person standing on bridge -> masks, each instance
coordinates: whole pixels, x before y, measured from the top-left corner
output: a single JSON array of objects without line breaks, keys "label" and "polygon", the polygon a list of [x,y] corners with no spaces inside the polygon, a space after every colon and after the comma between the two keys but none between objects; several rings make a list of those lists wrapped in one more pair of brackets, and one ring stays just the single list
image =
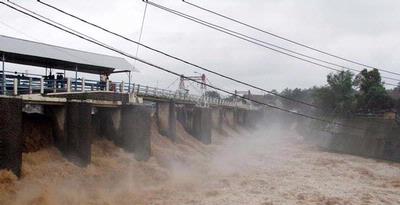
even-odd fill
[{"label": "person standing on bridge", "polygon": [[109,79],[107,74],[100,74],[100,90],[105,90],[108,79]]}]

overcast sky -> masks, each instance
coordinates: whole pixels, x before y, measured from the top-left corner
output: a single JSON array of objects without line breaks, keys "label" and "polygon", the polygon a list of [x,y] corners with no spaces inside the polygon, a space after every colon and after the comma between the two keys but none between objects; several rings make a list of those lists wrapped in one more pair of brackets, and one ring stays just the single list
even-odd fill
[{"label": "overcast sky", "polygon": [[[316,0],[192,0],[192,2],[239,19],[266,30],[326,51],[384,69],[399,72],[400,59],[396,56],[400,53],[400,0],[340,0],[336,1]],[[326,76],[330,71],[242,41],[165,12],[149,5],[142,39],[143,43],[214,70],[268,89],[301,88],[325,84]],[[140,0],[87,0],[83,1],[73,0],[44,0],[44,1],[131,38],[137,40],[145,4]],[[62,46],[105,54],[118,55],[100,47],[89,43],[11,10],[4,6],[0,6],[0,34]],[[178,0],[153,0],[155,2],[253,36],[269,42],[357,69],[361,67],[333,59],[252,30],[198,10]],[[18,3],[94,37],[106,43],[132,54],[136,52],[136,45],[117,38],[45,7],[33,0],[13,0]],[[177,78],[145,65],[138,63],[139,73],[135,73],[134,82],[167,88]],[[139,57],[183,74],[192,75],[196,72],[204,72],[145,49],[140,49]],[[231,90],[247,90],[248,88],[211,75],[207,75],[212,84]],[[126,75],[115,75],[113,80],[126,79]],[[176,89],[178,85],[174,84],[169,89]],[[23,71],[25,68],[13,67]]]}]

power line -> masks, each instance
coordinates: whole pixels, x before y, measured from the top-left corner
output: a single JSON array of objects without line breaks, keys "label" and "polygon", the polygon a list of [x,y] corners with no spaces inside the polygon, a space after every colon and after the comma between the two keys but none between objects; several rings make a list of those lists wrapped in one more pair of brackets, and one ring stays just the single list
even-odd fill
[{"label": "power line", "polygon": [[68,33],[82,39],[117,53],[155,68],[173,75],[185,78],[190,81],[198,83],[227,94],[265,106],[270,108],[275,109],[295,115],[327,123],[330,123],[338,126],[350,128],[355,129],[363,130],[363,129],[356,127],[346,125],[341,123],[335,122],[320,118],[300,113],[289,110],[273,105],[266,103],[261,102],[241,96],[229,91],[207,84],[198,81],[187,77],[165,68],[139,58],[134,57],[134,56],[112,47],[99,41],[93,40],[92,38],[88,38],[82,35],[73,32],[67,29],[61,27],[57,25],[42,19],[32,14],[26,12],[8,4],[4,2],[0,1],[0,3],[12,9],[21,13],[37,20],[51,26]]},{"label": "power line", "polygon": [[[324,63],[336,66],[350,70],[360,72],[360,70],[350,68],[333,63],[316,58],[306,55],[284,48],[266,42],[235,31],[226,28],[200,19],[192,16],[155,3],[150,1],[144,1],[147,3],[155,7],[173,14],[189,20],[210,28],[221,32],[226,34],[259,46],[290,57],[321,67],[331,70],[340,72],[342,70],[321,64],[301,57],[295,56],[298,55],[318,61]],[[400,79],[398,79],[382,76],[382,78],[398,81],[400,81]],[[274,47],[278,47],[280,50],[270,47],[266,45],[274,45]],[[295,55],[282,51],[281,50],[286,50],[287,51],[296,54]],[[387,83],[389,85],[398,86],[393,84]]]},{"label": "power line", "polygon": [[199,65],[195,64],[183,59],[167,53],[163,51],[153,48],[144,44],[131,39],[127,37],[112,31],[96,24],[88,21],[75,15],[58,8],[54,6],[39,0],[38,1],[38,2],[44,5],[71,17],[81,21],[87,24],[102,30],[106,32],[128,41],[134,43],[152,51],[156,52],[168,57],[184,63],[191,66],[195,67],[218,76],[235,82],[252,88],[255,89],[265,92],[278,97],[311,107],[318,108],[318,106],[305,102],[284,96],[268,90],[262,88],[240,80],[238,80],[234,78],[229,76],[212,70]]},{"label": "power line", "polygon": [[287,38],[259,28],[255,26],[243,22],[228,16],[211,10],[189,2],[185,0],[181,0],[185,3],[207,12],[214,14],[221,17],[232,21],[245,26],[261,32],[275,37],[280,39],[294,44],[314,51],[333,57],[344,61],[352,63],[357,65],[380,70],[380,71],[396,75],[400,75],[400,73],[395,72],[383,69],[380,69],[374,66],[367,65],[363,63],[358,62],[354,60],[352,60],[333,54],[315,48],[293,40],[291,40]]},{"label": "power line", "polygon": [[[145,4],[144,12],[143,14],[142,21],[141,25],[140,32],[138,40],[139,44],[141,41],[144,28],[145,21],[147,10],[147,8],[148,4]],[[137,44],[136,55],[134,56],[138,57],[139,50],[140,46],[138,45]],[[134,64],[134,68],[136,68],[136,62],[137,62],[135,59]]]}]

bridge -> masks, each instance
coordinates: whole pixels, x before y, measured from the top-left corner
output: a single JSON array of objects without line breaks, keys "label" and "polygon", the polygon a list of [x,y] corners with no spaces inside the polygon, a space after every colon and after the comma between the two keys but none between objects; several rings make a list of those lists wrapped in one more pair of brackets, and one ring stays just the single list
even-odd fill
[{"label": "bridge", "polygon": [[[23,138],[22,133],[26,126],[33,123],[38,116],[48,119],[52,123],[46,128],[52,131],[55,145],[63,154],[66,158],[80,166],[85,166],[91,163],[91,147],[93,135],[98,135],[110,140],[127,151],[135,153],[135,157],[139,160],[146,160],[151,156],[150,137],[150,129],[152,117],[156,120],[160,133],[175,142],[176,138],[176,122],[181,123],[185,129],[197,139],[205,144],[212,143],[212,128],[219,129],[223,123],[233,127],[238,126],[253,126],[258,119],[262,117],[263,113],[246,101],[231,98],[231,100],[201,96],[137,84],[130,82],[111,82],[107,76],[117,73],[125,72],[131,75],[132,67],[127,61],[121,58],[54,46],[0,35],[0,54],[2,58],[2,71],[0,77],[0,110],[2,114],[0,118],[0,169],[9,169],[19,176],[21,172]],[[13,72],[6,67],[6,63],[12,63],[45,68],[46,73],[42,75]],[[82,73],[100,75],[101,80],[86,79],[78,76]],[[56,76],[51,73],[51,69],[64,71]],[[66,71],[73,72],[75,77],[66,77]]]}]

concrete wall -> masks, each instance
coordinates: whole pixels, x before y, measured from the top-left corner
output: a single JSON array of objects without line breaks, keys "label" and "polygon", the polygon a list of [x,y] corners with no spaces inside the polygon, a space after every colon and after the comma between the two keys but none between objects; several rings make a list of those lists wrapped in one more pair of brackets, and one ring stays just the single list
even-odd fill
[{"label": "concrete wall", "polygon": [[99,108],[94,116],[94,125],[97,136],[105,138],[114,142],[118,146],[129,152],[134,152],[137,160],[147,160],[150,156],[151,152],[150,141],[151,117],[150,108],[142,105],[126,105],[118,108]]},{"label": "concrete wall", "polygon": [[172,140],[172,141],[176,141],[176,119],[177,121],[176,107],[175,103],[173,101],[169,102],[157,102],[156,107],[157,124],[158,124],[160,134],[165,136]]},{"label": "concrete wall", "polygon": [[49,109],[50,111],[49,115],[51,116],[53,123],[53,133],[55,146],[61,151],[66,158],[76,164],[81,166],[85,166],[89,164],[91,160],[92,127],[92,118],[91,113],[92,109],[91,104],[83,102],[67,102],[65,106],[54,106]]},{"label": "concrete wall", "polygon": [[238,126],[244,126],[245,124],[246,114],[246,110],[240,109],[235,109],[234,111],[234,115],[235,125]]},{"label": "concrete wall", "polygon": [[[67,159],[80,166],[87,166],[91,161],[91,146],[93,137],[97,136],[107,138],[128,152],[134,152],[137,160],[147,160],[151,155],[151,145],[150,141],[151,127],[151,108],[143,105],[125,105],[114,108],[93,108],[91,103],[69,99],[64,105],[45,105],[45,116],[40,116],[45,119],[41,124],[47,132],[39,137],[51,138],[48,143],[53,143]],[[178,119],[189,133],[204,144],[212,144],[212,129],[221,129],[224,122],[233,127],[239,125],[251,125],[257,120],[257,112],[233,109],[194,107],[194,105],[176,106],[174,102],[157,103],[157,114],[160,131],[172,140],[176,141],[176,120]],[[15,98],[0,98],[0,111],[2,111],[0,122],[0,169],[11,169],[18,177],[21,172],[23,137],[28,133],[21,134],[23,124],[34,124],[35,117],[22,117],[22,101]]]},{"label": "concrete wall", "polygon": [[195,107],[194,110],[193,129],[191,133],[192,135],[200,141],[205,144],[211,144],[212,140],[212,113],[211,115],[212,111],[210,108],[205,108]]},{"label": "concrete wall", "polygon": [[47,97],[67,98],[67,99],[72,100],[85,100],[92,99],[90,100],[109,101],[120,101],[124,104],[125,104],[130,101],[129,100],[129,94],[127,93],[104,92],[103,92],[84,92],[80,93],[70,93],[51,95],[47,95]]},{"label": "concrete wall", "polygon": [[186,106],[180,105],[181,106],[177,107],[177,120],[182,124],[186,131],[188,131],[188,132],[193,129],[193,120],[194,120],[193,116],[194,112],[193,113],[194,107],[195,106],[185,105]]},{"label": "concrete wall", "polygon": [[264,113],[264,111],[262,110],[245,110],[244,117],[244,125],[248,128],[252,128],[256,127],[257,124],[262,123],[263,123]]},{"label": "concrete wall", "polygon": [[67,114],[66,118],[67,132],[68,137],[67,144],[68,148],[67,157],[71,160],[83,166],[88,165],[91,161],[91,146],[92,142],[91,115],[92,108],[91,104],[82,102],[67,102]]},{"label": "concrete wall", "polygon": [[232,128],[235,128],[236,124],[235,118],[234,109],[231,108],[227,109],[229,108],[224,108],[222,109],[223,115],[222,113],[223,119],[223,123],[227,125]]},{"label": "concrete wall", "polygon": [[121,134],[122,138],[124,142],[123,148],[130,152],[134,152],[137,160],[142,161],[147,160],[151,155],[151,145],[150,141],[151,127],[151,112],[149,107],[138,105],[128,105],[122,107]]},{"label": "concrete wall", "polygon": [[367,157],[382,159],[400,162],[400,126],[393,120],[387,120],[375,118],[353,118],[351,119],[346,119],[340,120],[340,122],[353,127],[361,128],[362,130],[350,128],[338,127],[328,134],[325,134],[323,142],[321,145],[325,148],[332,151],[357,155]]},{"label": "concrete wall", "polygon": [[0,156],[0,169],[7,169],[13,171],[19,177],[21,173],[22,153],[22,144],[23,140],[21,135],[22,125],[22,100],[13,98],[0,98]]},{"label": "concrete wall", "polygon": [[190,106],[182,106],[177,109],[178,121],[184,126],[185,130],[193,136],[200,141],[205,144],[211,144],[212,138],[211,134],[212,128],[212,112],[211,108],[205,108]]},{"label": "concrete wall", "polygon": [[211,109],[212,115],[211,113],[212,123],[212,128],[217,130],[221,130],[223,127],[223,117],[224,119],[223,109],[218,107],[214,107]]}]

